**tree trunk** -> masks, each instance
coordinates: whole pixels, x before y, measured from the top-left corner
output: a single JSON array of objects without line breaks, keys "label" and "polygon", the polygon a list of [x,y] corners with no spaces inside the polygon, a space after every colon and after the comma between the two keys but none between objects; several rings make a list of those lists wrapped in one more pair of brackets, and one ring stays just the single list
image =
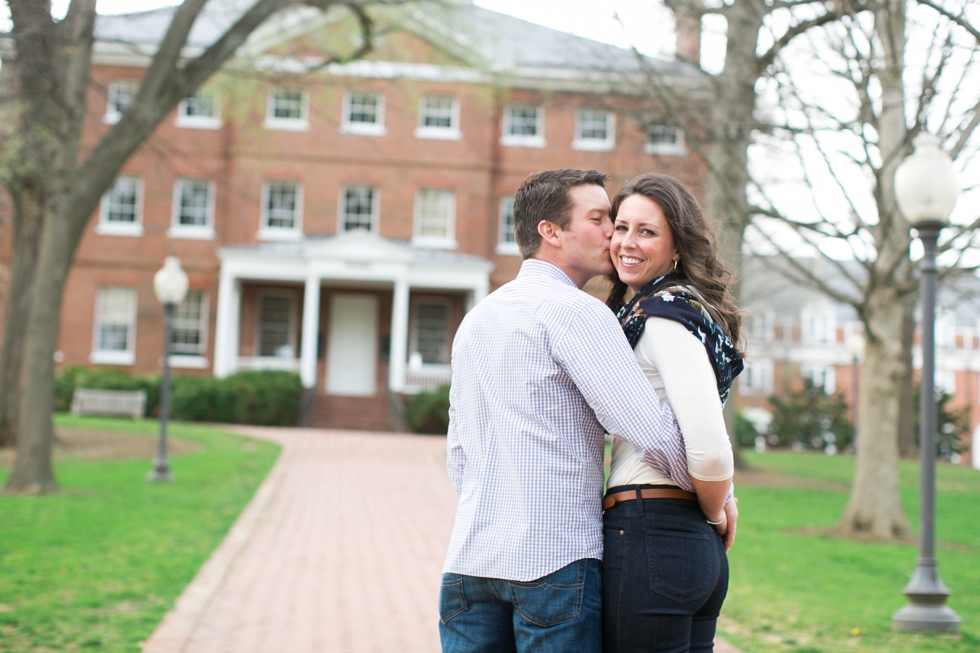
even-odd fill
[{"label": "tree trunk", "polygon": [[908,256],[910,238],[907,225],[897,211],[894,196],[894,173],[907,147],[903,80],[905,41],[905,0],[884,0],[877,8],[875,15],[875,32],[882,45],[881,69],[876,73],[881,85],[882,107],[877,121],[878,143],[883,162],[876,174],[876,195],[879,223],[874,232],[877,254],[866,289],[864,319],[867,335],[866,359],[862,378],[855,476],[849,502],[837,527],[838,532],[887,539],[907,537],[911,532],[900,501],[898,465],[900,418],[900,402],[904,382],[908,374],[903,338],[909,306],[912,302],[908,283],[912,268]]},{"label": "tree trunk", "polygon": [[898,483],[898,459],[897,430],[900,412],[899,398],[906,371],[903,361],[902,322],[904,301],[892,289],[882,288],[869,297],[866,321],[869,331],[863,373],[860,380],[859,421],[856,448],[856,466],[850,499],[843,515],[836,528],[837,532],[844,535],[870,536],[880,539],[904,538],[910,535],[908,521],[901,505]]},{"label": "tree trunk", "polygon": [[22,187],[10,190],[14,209],[12,252],[9,289],[2,349],[0,353],[0,447],[10,447],[17,443],[17,427],[24,353],[23,344],[26,336],[44,211],[37,187]]},{"label": "tree trunk", "polygon": [[915,431],[915,407],[918,400],[913,393],[913,371],[912,352],[914,341],[915,324],[914,313],[914,302],[908,301],[903,312],[902,344],[903,352],[903,365],[905,369],[900,389],[899,436],[899,453],[901,458],[914,459],[918,457],[917,435]]}]

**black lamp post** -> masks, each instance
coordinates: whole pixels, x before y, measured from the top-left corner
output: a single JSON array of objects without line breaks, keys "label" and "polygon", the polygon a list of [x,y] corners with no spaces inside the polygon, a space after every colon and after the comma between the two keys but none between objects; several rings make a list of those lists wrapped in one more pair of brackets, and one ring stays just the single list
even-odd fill
[{"label": "black lamp post", "polygon": [[173,480],[167,454],[167,425],[169,414],[170,362],[169,358],[172,336],[172,321],[176,306],[183,302],[188,290],[188,277],[182,269],[178,257],[168,255],[163,266],[154,276],[154,292],[164,308],[165,317],[163,368],[160,391],[160,430],[158,454],[153,462],[153,466],[146,479],[155,482],[168,482]]},{"label": "black lamp post", "polygon": [[944,603],[951,593],[941,580],[935,555],[935,462],[936,452],[935,347],[934,330],[935,324],[936,248],[939,235],[956,202],[960,189],[952,162],[940,149],[938,137],[923,132],[914,139],[914,153],[898,166],[895,176],[895,195],[900,210],[922,241],[924,251],[921,263],[921,285],[922,365],[920,405],[920,550],[913,576],[904,591],[910,602],[893,615],[893,626],[897,631],[915,631],[958,632],[962,619]]}]

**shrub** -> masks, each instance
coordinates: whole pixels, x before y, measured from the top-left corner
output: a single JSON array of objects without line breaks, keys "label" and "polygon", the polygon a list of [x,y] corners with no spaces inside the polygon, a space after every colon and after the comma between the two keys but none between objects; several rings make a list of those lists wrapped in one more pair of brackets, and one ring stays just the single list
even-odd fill
[{"label": "shrub", "polygon": [[813,380],[806,378],[802,390],[791,392],[785,400],[775,396],[769,397],[773,409],[768,442],[774,446],[791,446],[795,448],[824,450],[830,453],[844,450],[852,440],[853,430],[850,422],[847,402],[842,394],[827,395],[822,387],[814,385]]},{"label": "shrub", "polygon": [[449,396],[450,386],[446,384],[439,387],[433,392],[420,392],[412,398],[406,408],[405,415],[406,424],[414,433],[447,434],[449,422]]},{"label": "shrub", "polygon": [[118,369],[90,368],[75,366],[64,369],[55,377],[55,411],[66,412],[70,410],[73,395],[76,388],[106,390],[145,391],[147,396],[145,415],[153,415],[158,408],[159,401],[160,377],[155,375],[149,376],[137,376]]},{"label": "shrub", "polygon": [[736,415],[736,441],[739,447],[746,448],[755,448],[756,438],[760,435],[753,422],[740,413]]},{"label": "shrub", "polygon": [[[293,373],[280,371],[252,371],[236,373],[224,379],[194,376],[173,376],[171,382],[170,415],[175,420],[253,424],[258,425],[289,426],[296,422],[299,401],[303,391],[299,377]],[[147,394],[146,415],[157,414],[159,403],[160,376],[133,376],[123,371],[98,368],[68,367],[56,376],[55,391],[55,403],[57,411],[69,411],[75,388],[115,390],[144,390]]]}]

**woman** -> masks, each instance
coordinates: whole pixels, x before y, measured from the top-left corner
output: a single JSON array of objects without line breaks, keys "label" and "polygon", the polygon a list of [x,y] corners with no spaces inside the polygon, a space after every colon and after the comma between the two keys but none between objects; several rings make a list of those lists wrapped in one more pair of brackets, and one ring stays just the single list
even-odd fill
[{"label": "woman", "polygon": [[672,177],[648,173],[630,180],[611,202],[614,230],[610,249],[615,269],[608,305],[616,312],[640,365],[661,401],[669,401],[682,431],[694,494],[678,488],[666,477],[639,460],[629,443],[615,440],[604,510],[603,633],[604,653],[712,651],[717,617],[727,592],[728,570],[726,551],[732,540],[725,511],[733,475],[733,457],[721,410],[733,380],[742,368],[742,358],[734,343],[739,341],[740,317],[728,291],[731,276],[717,259],[713,232],[693,195]]}]

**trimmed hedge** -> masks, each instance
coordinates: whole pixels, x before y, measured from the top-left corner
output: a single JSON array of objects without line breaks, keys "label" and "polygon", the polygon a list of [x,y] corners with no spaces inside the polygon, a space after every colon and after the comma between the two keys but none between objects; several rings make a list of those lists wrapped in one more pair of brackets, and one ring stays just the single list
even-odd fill
[{"label": "trimmed hedge", "polygon": [[[222,379],[198,376],[174,376],[171,381],[171,417],[176,420],[235,423],[276,426],[291,426],[296,422],[299,403],[303,390],[299,377],[293,373],[281,371],[252,371],[237,373]],[[157,415],[159,408],[160,376],[133,376],[121,370],[93,369],[82,367],[69,367],[56,376],[55,391],[55,409],[62,412],[69,411],[75,388],[115,390],[144,390],[147,394],[146,415]]]},{"label": "trimmed hedge", "polygon": [[407,426],[415,433],[438,434],[444,435],[448,432],[449,418],[449,395],[450,385],[446,384],[439,387],[433,392],[421,392],[413,396],[405,409],[405,418]]}]

